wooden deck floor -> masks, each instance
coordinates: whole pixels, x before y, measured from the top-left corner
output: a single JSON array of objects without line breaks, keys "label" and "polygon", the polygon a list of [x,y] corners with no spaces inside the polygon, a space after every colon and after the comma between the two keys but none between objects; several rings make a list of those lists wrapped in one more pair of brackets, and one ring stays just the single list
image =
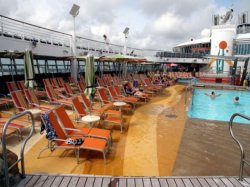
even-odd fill
[{"label": "wooden deck floor", "polygon": [[49,175],[39,174],[35,174],[33,175],[27,175],[26,178],[21,181],[17,186],[20,187],[46,187],[50,186],[61,187],[102,187],[100,186],[114,187],[149,187],[204,187],[237,187],[250,186],[250,177],[245,178],[241,183],[238,179],[238,177],[226,177],[222,176],[216,177],[204,177],[200,176],[192,177],[116,177],[102,176],[80,175],[59,175],[53,174]]}]

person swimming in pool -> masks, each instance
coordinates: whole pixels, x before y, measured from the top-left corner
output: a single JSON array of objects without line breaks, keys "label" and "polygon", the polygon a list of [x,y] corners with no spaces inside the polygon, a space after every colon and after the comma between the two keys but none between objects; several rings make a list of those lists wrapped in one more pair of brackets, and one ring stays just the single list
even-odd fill
[{"label": "person swimming in pool", "polygon": [[237,104],[239,103],[239,97],[237,95],[233,100],[234,103]]},{"label": "person swimming in pool", "polygon": [[215,94],[215,92],[213,91],[209,94],[205,93],[205,95],[210,96],[212,98],[214,98],[221,95],[222,94]]}]

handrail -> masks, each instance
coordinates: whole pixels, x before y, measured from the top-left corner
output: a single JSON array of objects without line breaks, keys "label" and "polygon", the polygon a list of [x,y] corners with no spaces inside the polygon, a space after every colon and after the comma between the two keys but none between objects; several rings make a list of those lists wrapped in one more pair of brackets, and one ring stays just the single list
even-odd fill
[{"label": "handrail", "polygon": [[[27,142],[31,137],[34,132],[35,128],[35,125],[34,118],[31,112],[29,111],[25,111],[23,112],[11,117],[5,124],[3,129],[2,140],[2,148],[3,154],[4,170],[5,182],[5,186],[8,187],[10,186],[9,182],[9,178],[8,171],[15,165],[20,161],[21,161],[21,177],[24,178],[25,178],[24,160],[24,150]],[[20,158],[14,163],[9,167],[8,168],[7,157],[6,141],[5,138],[7,129],[10,123],[14,120],[22,116],[26,115],[27,114],[31,116],[32,124],[32,128],[29,134],[25,139],[22,145],[20,152]]]},{"label": "handrail", "polygon": [[236,113],[232,115],[230,119],[229,126],[230,135],[231,135],[233,139],[238,145],[240,149],[241,155],[240,163],[240,167],[239,180],[242,181],[243,181],[243,170],[245,162],[249,167],[250,165],[250,163],[249,162],[245,160],[245,154],[244,149],[241,143],[240,142],[235,136],[233,132],[232,126],[233,128],[233,122],[234,118],[238,116],[248,120],[250,120],[250,117],[244,115],[242,114]]}]

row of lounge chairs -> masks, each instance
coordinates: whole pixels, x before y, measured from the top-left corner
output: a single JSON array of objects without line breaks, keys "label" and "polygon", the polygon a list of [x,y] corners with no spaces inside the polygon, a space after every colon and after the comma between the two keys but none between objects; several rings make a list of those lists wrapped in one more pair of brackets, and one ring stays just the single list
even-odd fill
[{"label": "row of lounge chairs", "polygon": [[[112,139],[110,130],[95,128],[75,128],[73,123],[65,111],[64,107],[74,110],[76,114],[75,121],[81,121],[78,119],[90,113],[89,112],[97,114],[101,116],[101,120],[105,123],[111,122],[119,125],[122,133],[124,126],[124,121],[122,115],[122,111],[118,110],[114,110],[114,102],[121,101],[128,103],[123,108],[129,111],[133,111],[136,106],[144,104],[143,98],[124,95],[125,92],[122,86],[122,80],[117,77],[111,79],[114,84],[114,80],[118,83],[113,85],[112,82],[108,85],[98,85],[97,94],[101,104],[101,108],[95,109],[83,93],[85,89],[84,78],[81,77],[80,81],[76,82],[71,78],[69,82],[66,82],[61,78],[44,79],[45,90],[42,92],[47,94],[46,95],[49,101],[43,101],[47,104],[42,104],[39,102],[38,95],[34,89],[23,89],[14,88],[10,92],[16,108],[19,111],[34,109],[39,109],[42,116],[47,114],[51,125],[52,125],[55,130],[57,137],[53,139],[49,140],[49,149],[52,150],[55,148],[74,149],[76,153],[77,160],[79,163],[79,149],[86,149],[99,151],[103,153],[104,160],[111,145]],[[152,85],[150,81],[147,77],[143,77],[139,80],[143,82],[144,90],[150,93],[157,93],[161,91],[163,87],[162,85]],[[72,145],[67,143],[68,138],[75,139],[75,136],[84,139],[83,143],[80,145]],[[20,138],[21,136],[21,132],[19,128],[18,132]],[[43,118],[43,123],[47,125],[47,123]],[[10,133],[13,133],[13,129],[9,129]],[[21,85],[25,85],[23,81]],[[130,86],[134,85],[130,82]]]}]

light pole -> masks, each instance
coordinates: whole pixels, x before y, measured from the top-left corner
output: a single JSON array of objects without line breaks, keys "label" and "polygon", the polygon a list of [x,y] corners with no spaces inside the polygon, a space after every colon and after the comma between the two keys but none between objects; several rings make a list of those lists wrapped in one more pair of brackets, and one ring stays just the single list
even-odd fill
[{"label": "light pole", "polygon": [[[123,32],[124,36],[125,36],[124,51],[124,56],[128,55],[127,54],[127,38],[129,33],[129,29],[127,26]],[[123,75],[126,76],[127,74],[127,62],[123,63]]]},{"label": "light pole", "polygon": [[75,4],[74,3],[69,13],[73,16],[74,30],[73,34],[72,49],[73,57],[74,57],[72,61],[71,62],[71,77],[72,77],[77,81],[78,68],[77,61],[75,57],[76,57],[76,41],[75,24],[75,18],[79,13],[80,6],[79,6]]},{"label": "light pole", "polygon": [[127,38],[129,33],[129,29],[127,26],[124,31],[123,32],[123,33],[125,37],[124,50],[124,55],[128,54],[127,53]]}]

